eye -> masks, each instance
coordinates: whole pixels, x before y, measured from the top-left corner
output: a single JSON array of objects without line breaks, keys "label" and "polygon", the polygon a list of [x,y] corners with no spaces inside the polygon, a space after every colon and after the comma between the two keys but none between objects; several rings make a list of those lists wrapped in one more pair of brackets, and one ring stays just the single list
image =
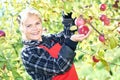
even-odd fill
[{"label": "eye", "polygon": [[37,21],[36,25],[40,25],[42,23],[38,22]]},{"label": "eye", "polygon": [[31,25],[27,25],[26,27],[31,27]]}]

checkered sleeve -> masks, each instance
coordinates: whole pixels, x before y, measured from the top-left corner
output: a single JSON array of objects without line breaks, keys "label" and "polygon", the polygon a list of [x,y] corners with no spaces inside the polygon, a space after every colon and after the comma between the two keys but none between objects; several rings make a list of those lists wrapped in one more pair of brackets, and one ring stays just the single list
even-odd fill
[{"label": "checkered sleeve", "polygon": [[45,36],[50,40],[53,40],[56,44],[58,42],[62,44],[63,42],[64,44],[65,38],[64,34],[65,33],[61,32],[56,34],[50,34],[49,36]]},{"label": "checkered sleeve", "polygon": [[57,34],[51,34],[48,38],[50,39],[48,40],[53,40],[56,44],[58,41],[61,45],[65,44],[70,47],[74,52],[76,48],[76,47],[78,43],[79,42],[75,42],[71,40],[69,39],[71,38],[65,38],[64,33],[65,32],[61,32]]},{"label": "checkered sleeve", "polygon": [[[71,53],[71,49],[65,49],[68,48],[68,47],[64,45],[60,52],[59,57],[57,59],[50,56],[49,53],[47,53],[44,49],[36,47],[29,47],[25,48],[22,52],[22,57],[23,63],[28,73],[31,75],[33,74],[34,76],[34,73],[43,74],[51,74],[51,75],[64,73],[64,72],[68,70],[72,64],[74,56],[75,56],[73,52],[72,51]],[[71,58],[63,57],[61,53],[65,53],[63,52],[68,53],[70,52],[71,55],[72,53],[71,57],[72,56]]]}]

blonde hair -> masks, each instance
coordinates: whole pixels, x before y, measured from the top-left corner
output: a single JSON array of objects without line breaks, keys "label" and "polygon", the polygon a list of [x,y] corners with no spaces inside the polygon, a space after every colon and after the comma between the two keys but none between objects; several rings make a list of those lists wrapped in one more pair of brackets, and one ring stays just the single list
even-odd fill
[{"label": "blonde hair", "polygon": [[29,14],[38,16],[41,22],[42,22],[42,19],[39,11],[33,8],[27,8],[23,10],[19,13],[19,14],[17,18],[18,23],[21,24],[22,24],[25,19],[26,19]]}]

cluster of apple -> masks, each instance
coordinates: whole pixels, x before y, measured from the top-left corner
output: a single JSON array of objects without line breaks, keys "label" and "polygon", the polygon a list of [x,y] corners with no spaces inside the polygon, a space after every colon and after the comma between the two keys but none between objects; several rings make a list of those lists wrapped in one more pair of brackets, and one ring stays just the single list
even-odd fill
[{"label": "cluster of apple", "polygon": [[[103,14],[100,16],[100,20],[105,23],[103,24],[109,26],[110,24],[110,20],[106,15]],[[107,7],[107,5],[106,4],[102,4],[101,3],[100,8],[101,11],[105,11]]]},{"label": "cluster of apple", "polygon": [[[84,25],[88,22],[91,26],[99,35],[99,41],[103,42],[104,43],[106,39],[105,38],[104,34],[99,32],[90,22],[91,21],[86,21],[86,18],[85,20],[81,14],[77,19],[76,17],[75,24],[78,28],[78,33],[81,34],[85,34],[86,35],[89,31],[89,30],[88,26]],[[110,20],[111,22],[110,18],[106,17],[108,16],[104,14],[100,14],[102,15],[98,18],[104,23],[105,26],[109,26],[110,24]],[[100,4],[100,9],[99,7],[100,11],[105,11],[107,8],[107,4],[103,3],[104,4]],[[116,0],[114,4],[113,3],[113,7],[118,8],[118,6],[119,0]],[[120,25],[117,30],[120,34]],[[91,17],[90,18],[91,20]]]},{"label": "cluster of apple", "polygon": [[76,25],[78,29],[78,33],[81,34],[82,34],[86,35],[89,31],[89,29],[87,25],[86,24],[85,26],[86,22],[82,15],[79,16],[79,17],[75,19],[75,25]]},{"label": "cluster of apple", "polygon": [[[78,29],[78,33],[81,34],[82,34],[86,35],[89,31],[89,27],[86,25],[85,25],[87,21],[84,19],[82,15],[79,16],[79,17],[75,19],[75,25],[76,25]],[[92,59],[95,63],[99,62],[99,59],[96,58],[96,56],[92,56]]]},{"label": "cluster of apple", "polygon": [[[87,21],[84,19],[82,15],[80,15],[77,19],[76,17],[75,24],[78,28],[78,33],[81,34],[85,34],[86,35],[89,31],[89,30],[88,26],[85,25]],[[109,24],[110,26],[110,20],[106,15],[102,14],[100,17],[100,20],[105,23],[103,24],[108,26]],[[100,33],[91,23],[88,23],[92,26],[90,27],[94,27],[92,28],[100,34],[99,36],[99,40],[102,42],[105,42],[105,39],[104,34]],[[105,11],[107,7],[107,5],[105,4],[101,4],[100,6],[100,10],[103,11]]]},{"label": "cluster of apple", "polygon": [[[103,25],[109,26],[110,24],[110,19],[104,14],[103,13],[100,17],[100,20],[105,24]],[[103,11],[105,11],[107,7],[107,5],[105,4],[101,4],[100,6],[100,10]],[[102,42],[105,42],[105,39],[104,34],[100,34],[99,36],[99,40]]]},{"label": "cluster of apple", "polygon": [[[100,17],[100,20],[105,24],[103,25],[109,26],[110,24],[110,18],[109,18],[104,14],[103,13]],[[100,6],[100,10],[103,11],[105,11],[107,7],[107,5],[105,4],[101,4]],[[116,0],[112,7],[117,8],[118,8],[118,6],[119,0]],[[104,35],[100,35],[99,38],[100,41],[103,42],[105,41]],[[120,23],[119,21],[117,30],[120,34],[120,27],[119,23]]]},{"label": "cluster of apple", "polygon": [[[89,32],[89,28],[86,24],[86,23],[90,24],[90,26],[99,34],[99,38],[98,36],[100,42],[101,41],[103,44],[106,40],[104,35],[105,34],[100,32],[92,25],[91,21],[89,21],[86,19],[85,20],[81,14],[79,17],[75,19],[75,25],[77,26],[77,30],[79,34],[84,34],[85,35]],[[110,20],[111,22],[110,18],[108,18],[105,14],[101,14],[100,18],[99,16],[100,21],[102,21],[103,22],[105,26],[109,26],[110,24]],[[107,9],[107,5],[104,3],[102,4],[100,4],[100,9],[99,7],[100,11],[104,12],[102,11],[105,11]],[[94,55],[93,57],[92,55],[92,59],[95,63],[99,62],[99,58],[97,59],[98,58]],[[116,0],[115,3],[114,5],[113,3],[113,7],[118,8],[118,2],[120,1]],[[120,23],[119,21],[119,26],[117,30],[118,30],[119,34],[120,32]],[[91,20],[92,20],[91,15],[90,17],[89,15],[90,19]]]},{"label": "cluster of apple", "polygon": [[[105,26],[109,26],[110,24],[110,18],[109,18],[104,14],[102,14],[99,19],[103,22]],[[91,27],[97,32],[99,33],[99,40],[104,43],[106,39],[105,38],[104,34],[99,32],[90,22]],[[105,11],[107,9],[107,5],[105,4],[100,4],[100,11]],[[93,62],[97,63],[98,62],[100,61],[99,58],[98,59],[95,55],[93,56],[92,57]],[[115,2],[112,7],[116,8],[116,10],[119,6],[118,7],[119,0],[115,0]],[[118,22],[118,26],[117,30],[120,34],[120,22]]]}]

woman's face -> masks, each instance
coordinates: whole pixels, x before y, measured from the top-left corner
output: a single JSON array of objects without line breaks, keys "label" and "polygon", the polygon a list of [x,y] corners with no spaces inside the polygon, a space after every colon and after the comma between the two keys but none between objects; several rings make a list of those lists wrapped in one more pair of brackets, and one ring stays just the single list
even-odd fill
[{"label": "woman's face", "polygon": [[34,15],[30,15],[24,20],[23,24],[22,29],[23,34],[27,40],[37,40],[41,41],[42,40],[41,36],[42,34],[42,25],[41,21],[38,16]]}]

